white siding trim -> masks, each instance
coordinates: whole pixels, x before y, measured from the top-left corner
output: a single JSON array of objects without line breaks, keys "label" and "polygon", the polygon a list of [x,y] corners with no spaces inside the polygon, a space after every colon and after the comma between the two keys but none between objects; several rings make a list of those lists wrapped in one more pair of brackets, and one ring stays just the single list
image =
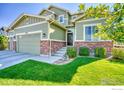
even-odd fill
[{"label": "white siding trim", "polygon": [[[51,39],[51,41],[55,41],[60,42],[67,42],[63,40],[61,40]],[[49,39],[43,39],[40,41],[46,41],[46,40],[50,41]]]},{"label": "white siding trim", "polygon": [[94,41],[90,41],[78,40],[74,41],[77,42],[105,42],[110,41],[111,42],[113,40],[106,40]]},{"label": "white siding trim", "polygon": [[77,23],[84,22],[93,21],[104,20],[105,20],[105,18],[101,18],[97,19],[93,18],[95,19],[88,19],[80,21],[77,21]]},{"label": "white siding trim", "polygon": [[65,33],[66,40],[65,38],[66,42],[66,47],[67,45],[67,36],[68,28]]},{"label": "white siding trim", "polygon": [[[94,24],[89,24],[83,25],[83,40],[86,41],[86,39],[85,36],[86,38],[85,33],[85,27],[88,26],[97,26],[98,24],[102,24],[100,23],[92,23]],[[91,41],[93,38],[93,36],[91,35]],[[91,34],[92,34],[94,33],[91,32]],[[99,40],[100,42],[100,37]]]},{"label": "white siding trim", "polygon": [[50,24],[48,24],[48,39],[50,39],[50,33],[51,35],[50,30]]},{"label": "white siding trim", "polygon": [[75,41],[76,41],[76,37],[77,33],[76,28],[76,23],[74,28],[75,32],[75,35],[74,33],[75,37]]},{"label": "white siding trim", "polygon": [[39,22],[27,25],[18,27],[14,29],[18,29],[28,27],[40,24],[47,23],[47,21],[42,21],[44,22]]},{"label": "white siding trim", "polygon": [[48,41],[50,39],[43,39],[40,41]]},{"label": "white siding trim", "polygon": [[51,41],[63,42],[67,42],[65,40],[61,40],[51,39]]},{"label": "white siding trim", "polygon": [[85,40],[75,40],[75,42],[83,42]]}]

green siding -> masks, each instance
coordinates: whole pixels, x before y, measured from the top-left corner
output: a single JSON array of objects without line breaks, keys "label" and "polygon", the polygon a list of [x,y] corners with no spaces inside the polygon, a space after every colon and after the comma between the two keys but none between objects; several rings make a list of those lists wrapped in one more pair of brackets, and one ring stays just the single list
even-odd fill
[{"label": "green siding", "polygon": [[39,31],[43,31],[41,32],[46,34],[46,37],[41,37],[44,39],[48,39],[48,23],[43,23],[41,24],[35,25],[28,27],[21,28],[17,29],[14,30],[15,34],[17,34],[26,32],[30,32]]},{"label": "green siding", "polygon": [[19,20],[21,21],[19,22],[15,25],[15,29],[17,27],[24,26],[35,23],[45,21],[45,19],[43,18],[30,17],[26,17],[25,19],[25,17]]},{"label": "green siding", "polygon": [[76,40],[83,40],[84,29],[84,25],[91,25],[89,24],[93,25],[91,24],[97,24],[102,23],[103,24],[105,20],[103,19],[99,20],[96,20],[92,21],[94,20],[90,21],[80,22],[76,22],[75,26],[76,30]]},{"label": "green siding", "polygon": [[40,14],[40,15],[45,16],[51,15],[52,13],[48,11],[45,10],[45,11]]},{"label": "green siding", "polygon": [[64,23],[61,24],[66,25],[68,25],[68,17],[69,19],[68,13],[60,9],[56,8],[52,8],[49,10],[56,12],[54,13],[58,15],[56,18],[57,21],[58,19],[59,14],[60,15],[64,15],[65,21],[64,19]]},{"label": "green siding", "polygon": [[54,29],[54,32],[50,34],[50,39],[61,40],[66,40],[66,31],[52,24],[51,26],[50,24],[50,27],[53,31]]}]

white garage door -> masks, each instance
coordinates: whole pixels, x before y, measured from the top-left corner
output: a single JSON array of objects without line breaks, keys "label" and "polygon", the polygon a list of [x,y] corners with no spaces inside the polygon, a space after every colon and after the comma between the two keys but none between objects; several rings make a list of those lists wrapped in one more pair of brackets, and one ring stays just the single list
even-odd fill
[{"label": "white garage door", "polygon": [[27,35],[22,35],[18,36],[18,44],[17,42],[18,46],[18,48],[17,46],[18,50],[17,48],[18,52],[28,53],[38,55],[40,55],[40,34],[29,34]]}]

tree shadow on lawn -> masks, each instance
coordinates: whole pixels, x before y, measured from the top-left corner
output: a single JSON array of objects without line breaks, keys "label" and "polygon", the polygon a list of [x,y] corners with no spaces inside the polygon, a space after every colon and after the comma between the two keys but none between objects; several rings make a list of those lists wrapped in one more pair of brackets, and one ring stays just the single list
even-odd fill
[{"label": "tree shadow on lawn", "polygon": [[116,58],[112,58],[108,60],[110,61],[110,62],[118,64],[124,64],[124,60]]},{"label": "tree shadow on lawn", "polygon": [[87,65],[88,64],[94,62],[101,59],[96,58],[82,57],[81,57],[76,58],[75,60],[68,64],[62,65],[57,65],[49,64],[41,62],[30,60],[27,61],[16,65],[2,70],[0,70],[0,78],[19,79],[28,80],[30,80],[47,81],[63,83],[68,83],[70,82],[72,78],[79,66]]}]

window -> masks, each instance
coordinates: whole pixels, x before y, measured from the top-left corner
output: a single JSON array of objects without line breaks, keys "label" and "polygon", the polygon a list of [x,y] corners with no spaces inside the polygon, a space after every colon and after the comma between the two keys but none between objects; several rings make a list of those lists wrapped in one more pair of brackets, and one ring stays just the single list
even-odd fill
[{"label": "window", "polygon": [[85,26],[85,31],[84,29],[85,33],[85,41],[98,41],[99,39],[99,37],[95,37],[94,34],[98,32],[97,28],[96,30],[96,26]]},{"label": "window", "polygon": [[72,16],[72,20],[73,19],[77,18],[77,16]]},{"label": "window", "polygon": [[60,15],[59,17],[59,21],[60,23],[64,23],[64,15]]},{"label": "window", "polygon": [[91,33],[92,35],[91,30],[91,26],[87,26],[86,28],[85,26],[85,40],[87,41],[91,41]]}]

